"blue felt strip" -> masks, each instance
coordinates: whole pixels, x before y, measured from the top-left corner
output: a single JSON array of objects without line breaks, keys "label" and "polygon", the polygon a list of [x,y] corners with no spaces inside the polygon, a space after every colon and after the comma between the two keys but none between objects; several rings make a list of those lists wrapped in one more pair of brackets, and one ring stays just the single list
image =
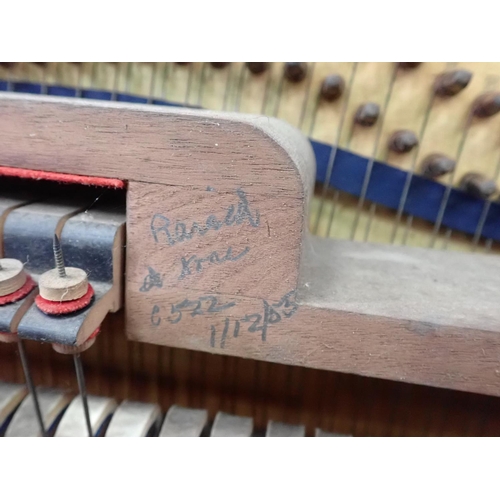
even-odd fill
[{"label": "blue felt strip", "polygon": [[[389,208],[398,209],[402,195],[409,173],[381,162],[374,162],[366,195],[368,200]],[[412,177],[404,209],[404,213],[423,219],[432,223],[436,221],[447,188],[442,184],[415,174]],[[451,189],[442,222],[444,227],[474,235],[487,202],[469,195],[457,189]],[[369,160],[363,157],[339,148],[336,154],[329,185],[339,190],[347,192],[355,196],[360,195]],[[500,241],[500,203],[491,203],[482,233],[483,237]],[[317,182],[325,183],[326,171],[332,148],[331,146],[311,140],[317,162]]]},{"label": "blue felt strip", "polygon": [[[398,209],[408,172],[381,162],[374,162],[366,195],[367,200],[392,209]],[[439,183],[414,174],[411,181],[404,212],[432,223],[436,221],[447,187]],[[444,227],[474,235],[486,203],[486,202],[452,188],[442,222]],[[330,186],[356,196],[360,195],[369,160],[354,153],[338,148],[330,180]],[[80,94],[83,98],[147,104],[148,99],[132,95],[96,90],[82,90]],[[311,140],[317,163],[316,181],[323,184],[326,179],[326,171],[333,147],[317,141]],[[500,203],[491,203],[482,232],[483,237],[500,241]],[[23,82],[15,82],[12,86],[15,92],[41,94],[42,85]],[[50,95],[73,97],[77,95],[76,89],[62,86],[46,86],[46,92]],[[183,107],[183,105],[154,98],[151,104]],[[8,82],[0,80],[0,91],[8,90]]]}]

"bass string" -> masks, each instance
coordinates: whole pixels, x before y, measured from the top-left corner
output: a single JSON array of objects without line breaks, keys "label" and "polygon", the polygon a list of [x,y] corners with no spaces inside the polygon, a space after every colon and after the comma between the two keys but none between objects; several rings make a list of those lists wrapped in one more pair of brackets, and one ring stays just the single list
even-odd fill
[{"label": "bass string", "polygon": [[302,130],[306,114],[307,106],[309,99],[311,91],[313,79],[315,68],[316,62],[312,62],[310,68],[308,71],[308,77],[306,85],[305,93],[302,104],[298,123],[297,127]]},{"label": "bass string", "polygon": [[[457,150],[456,157],[456,165],[454,170],[450,173],[446,187],[445,193],[444,193],[433,229],[429,244],[429,248],[434,248],[436,244],[444,217],[448,203],[455,178],[456,171],[458,170],[459,165],[465,146],[468,134],[474,121],[473,110],[471,109],[468,113],[464,127]],[[452,235],[452,229],[447,229],[444,236],[444,241],[443,248],[446,249],[450,240]],[[484,87],[483,90],[487,90]]]},{"label": "bass string", "polygon": [[[321,217],[323,213],[325,200],[328,192],[334,164],[342,131],[347,113],[349,103],[354,80],[358,66],[357,62],[353,64],[348,82],[341,112],[335,140],[329,156],[326,173],[326,177],[321,192],[320,203],[313,226],[313,233],[317,235]],[[333,215],[336,207],[333,204],[330,219],[333,219]],[[314,125],[315,120],[314,118],[313,123]]]},{"label": "bass string", "polygon": [[[434,248],[436,244],[451,192],[453,185],[456,171],[463,153],[465,143],[473,120],[472,113],[469,113],[467,117],[465,125],[461,135],[456,155],[456,168],[450,173],[446,188],[441,201],[436,221],[433,228],[428,247],[430,248]],[[451,237],[451,232],[447,231],[448,239]]]},{"label": "bass string", "polygon": [[[388,109],[393,93],[394,86],[398,71],[398,65],[395,64],[392,71],[391,77],[382,108],[381,118],[377,126],[377,130],[375,139],[373,149],[368,162],[356,209],[355,217],[351,228],[350,239],[354,240],[360,217],[365,201],[377,152],[378,151],[382,135],[383,127]],[[374,215],[376,207],[375,207],[369,211]],[[371,226],[371,219],[369,223]]]},{"label": "bass string", "polygon": [[[479,243],[484,226],[488,216],[491,205],[491,200],[487,200],[484,206],[473,237],[471,241],[471,249],[473,252],[476,251]],[[497,184],[500,179],[500,155],[496,165],[494,179]]]}]

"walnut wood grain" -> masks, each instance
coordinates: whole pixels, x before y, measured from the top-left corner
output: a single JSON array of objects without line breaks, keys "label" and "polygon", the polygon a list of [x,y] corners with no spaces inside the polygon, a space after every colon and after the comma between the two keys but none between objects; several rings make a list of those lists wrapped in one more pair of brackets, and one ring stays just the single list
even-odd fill
[{"label": "walnut wood grain", "polygon": [[364,375],[500,396],[500,316],[495,299],[500,288],[499,260],[492,257],[326,241],[308,237],[305,223],[314,174],[311,146],[292,129],[272,119],[108,103],[0,95],[0,165],[128,179],[127,224],[126,330],[128,338],[145,342]]}]

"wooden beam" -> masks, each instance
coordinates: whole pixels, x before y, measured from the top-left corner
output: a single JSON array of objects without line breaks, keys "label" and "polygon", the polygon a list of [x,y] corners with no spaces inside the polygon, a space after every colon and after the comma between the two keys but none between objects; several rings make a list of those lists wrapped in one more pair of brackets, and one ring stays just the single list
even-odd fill
[{"label": "wooden beam", "polygon": [[314,159],[308,142],[290,127],[267,118],[110,103],[18,96],[0,96],[0,163],[12,166],[129,180],[127,207],[126,335],[132,340],[423,384],[500,396],[500,312],[496,303],[500,287],[500,262],[497,257],[323,240],[307,236],[307,212],[314,176]]}]

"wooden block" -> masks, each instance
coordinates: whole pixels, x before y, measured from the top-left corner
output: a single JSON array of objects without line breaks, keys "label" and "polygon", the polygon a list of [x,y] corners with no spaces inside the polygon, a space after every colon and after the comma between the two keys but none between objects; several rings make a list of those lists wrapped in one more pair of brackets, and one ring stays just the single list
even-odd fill
[{"label": "wooden block", "polygon": [[[314,181],[314,159],[309,144],[297,131],[278,121],[265,118],[98,102],[1,95],[0,100],[0,164],[100,176],[118,177],[128,180],[127,217],[126,328],[129,339],[170,346],[365,375],[500,396],[500,381],[496,373],[499,351],[500,313],[493,298],[500,287],[498,262],[494,257],[350,243],[310,238],[306,230],[307,212]],[[411,87],[408,74],[400,84]]]}]

